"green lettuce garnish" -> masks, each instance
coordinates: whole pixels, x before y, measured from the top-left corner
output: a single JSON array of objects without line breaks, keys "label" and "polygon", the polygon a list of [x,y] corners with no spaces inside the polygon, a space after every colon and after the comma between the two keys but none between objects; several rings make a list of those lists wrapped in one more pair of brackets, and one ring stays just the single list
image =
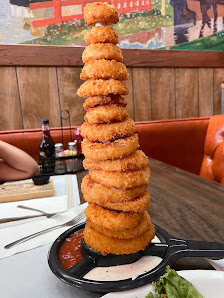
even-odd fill
[{"label": "green lettuce garnish", "polygon": [[[167,273],[162,276],[161,276],[159,280],[152,283],[152,284],[155,288],[155,292],[159,293],[157,295],[156,293],[156,298],[203,298],[203,297],[194,287],[191,283],[182,277],[178,275],[176,271],[167,266],[166,271]],[[151,292],[145,297],[148,298],[154,298],[153,294]]]},{"label": "green lettuce garnish", "polygon": [[154,298],[153,294],[151,292],[144,298]]}]

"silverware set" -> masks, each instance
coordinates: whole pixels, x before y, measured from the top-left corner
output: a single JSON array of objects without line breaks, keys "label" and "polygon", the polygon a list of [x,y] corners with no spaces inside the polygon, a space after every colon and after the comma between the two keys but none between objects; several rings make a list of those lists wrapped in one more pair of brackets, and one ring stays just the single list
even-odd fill
[{"label": "silverware set", "polygon": [[23,209],[34,211],[36,211],[40,213],[41,214],[31,215],[23,216],[19,217],[3,218],[0,219],[0,224],[3,223],[13,221],[23,220],[33,218],[44,216],[47,216],[45,217],[49,218],[57,214],[58,213],[47,213],[41,210],[33,208],[28,207],[28,206],[19,205],[16,207]]},{"label": "silverware set", "polygon": [[38,209],[29,207],[27,206],[22,205],[18,205],[17,208],[19,208],[27,210],[36,211],[40,213],[42,213],[38,216],[43,216],[43,215],[47,217],[48,218],[53,217],[51,216],[58,214],[56,213],[48,213]]},{"label": "silverware set", "polygon": [[[4,248],[7,249],[9,249],[24,242],[43,234],[48,232],[59,228],[65,226],[72,226],[76,224],[85,219],[85,210],[83,210],[71,220],[65,223],[57,225],[53,227],[48,228],[38,232],[31,234],[6,245]],[[47,216],[45,217],[50,218],[54,215],[64,213],[62,212],[51,214],[47,213],[41,210],[21,205],[16,206],[19,208],[26,209],[39,212],[42,214],[37,216]]]}]

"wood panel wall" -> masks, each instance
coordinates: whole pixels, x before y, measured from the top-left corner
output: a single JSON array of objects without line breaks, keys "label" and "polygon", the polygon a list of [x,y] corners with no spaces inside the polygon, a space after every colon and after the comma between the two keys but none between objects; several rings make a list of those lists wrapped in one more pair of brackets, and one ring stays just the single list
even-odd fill
[{"label": "wood panel wall", "polygon": [[[221,83],[224,77],[224,68],[170,68],[128,67],[129,77],[128,84],[130,93],[126,98],[128,102],[127,110],[131,118],[137,121],[168,119],[216,115],[221,113]],[[60,126],[60,112],[63,110],[69,110],[71,118],[71,125],[81,125],[85,112],[82,106],[84,101],[75,94],[81,82],[79,78],[81,67],[56,67],[0,66],[0,99],[1,105],[0,130],[39,128],[42,118],[49,118],[51,127]],[[63,121],[64,126],[68,126],[68,121]]]}]

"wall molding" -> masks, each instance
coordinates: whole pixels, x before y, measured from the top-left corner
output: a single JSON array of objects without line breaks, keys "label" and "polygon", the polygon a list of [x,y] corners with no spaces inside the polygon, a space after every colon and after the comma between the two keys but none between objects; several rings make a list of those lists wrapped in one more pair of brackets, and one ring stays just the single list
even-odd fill
[{"label": "wall molding", "polygon": [[[200,67],[205,68],[220,68],[224,67],[224,51],[198,51],[176,50],[161,50],[127,49],[122,49],[124,58],[124,62],[127,67],[174,67],[178,68],[179,67],[183,68],[187,67],[196,68]],[[57,66],[74,67],[83,65],[81,57],[84,47],[52,46],[22,45],[0,45],[0,66]]]}]

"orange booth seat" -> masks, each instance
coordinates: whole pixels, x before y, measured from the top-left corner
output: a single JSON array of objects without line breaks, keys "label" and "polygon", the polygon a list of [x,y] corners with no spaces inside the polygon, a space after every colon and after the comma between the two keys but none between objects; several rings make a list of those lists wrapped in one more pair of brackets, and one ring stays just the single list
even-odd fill
[{"label": "orange booth seat", "polygon": [[[0,134],[0,140],[4,141],[13,145],[23,150],[29,154],[38,162],[39,162],[40,143],[41,143],[42,136],[42,132],[41,128],[39,129],[16,130],[5,131],[1,131]],[[67,149],[68,147],[68,142],[74,141],[75,136],[74,131],[75,126],[74,128],[73,126],[72,132],[73,140],[71,140],[70,135],[70,130],[67,127],[63,128],[63,138],[64,148]],[[51,128],[51,135],[54,141],[54,143],[62,143],[62,133],[61,128]]]},{"label": "orange booth seat", "polygon": [[151,157],[185,170],[199,175],[199,174],[204,152],[204,144],[207,130],[210,118],[189,118],[185,119],[180,119],[157,121],[141,122],[137,122],[136,126],[139,137],[140,149],[144,151],[147,156]]},{"label": "orange booth seat", "polygon": [[208,127],[205,141],[204,150],[204,156],[201,167],[200,172],[200,176],[224,184],[224,115],[217,116],[211,117]]},{"label": "orange booth seat", "polygon": [[[213,180],[224,183],[224,149],[223,145],[224,131],[224,116],[213,116],[215,117],[193,118],[166,120],[139,122],[136,122],[136,129],[139,136],[140,149],[144,151],[146,155],[177,167],[204,177]],[[35,160],[39,161],[39,148],[42,134],[41,129],[28,129],[26,130],[4,131],[0,132],[0,139],[9,143],[29,153]],[[62,142],[61,128],[51,128],[51,134],[55,143]],[[64,148],[67,149],[68,142],[71,141],[69,127],[64,127],[63,132]],[[76,128],[72,126],[72,138],[75,138],[74,129]]]}]

